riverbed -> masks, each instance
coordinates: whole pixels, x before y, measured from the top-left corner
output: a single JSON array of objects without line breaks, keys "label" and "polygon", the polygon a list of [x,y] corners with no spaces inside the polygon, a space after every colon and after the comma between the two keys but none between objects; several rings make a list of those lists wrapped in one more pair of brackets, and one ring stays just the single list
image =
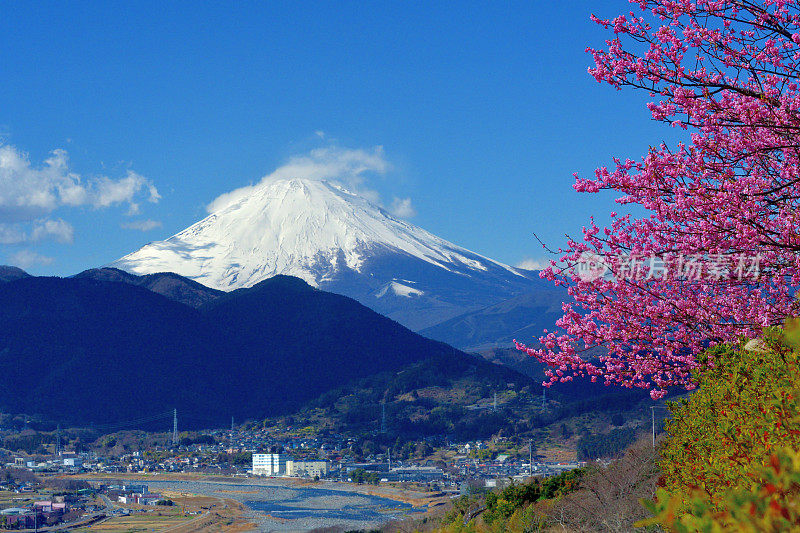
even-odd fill
[{"label": "riverbed", "polygon": [[382,497],[350,491],[345,488],[339,488],[336,483],[322,483],[314,487],[299,486],[279,480],[260,480],[256,483],[245,481],[241,482],[217,481],[162,481],[149,478],[128,482],[145,483],[153,492],[168,491],[231,499],[241,503],[247,507],[245,515],[251,522],[256,523],[262,532],[302,532],[321,528],[340,527],[344,529],[366,529],[377,528],[391,520],[424,510],[403,502]]}]

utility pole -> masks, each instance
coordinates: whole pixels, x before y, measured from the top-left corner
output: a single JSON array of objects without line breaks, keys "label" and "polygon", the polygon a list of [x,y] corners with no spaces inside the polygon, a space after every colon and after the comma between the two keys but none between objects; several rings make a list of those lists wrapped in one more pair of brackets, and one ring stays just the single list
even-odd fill
[{"label": "utility pole", "polygon": [[173,446],[177,445],[178,441],[178,434],[177,409],[175,408],[173,412],[173,433],[172,440]]},{"label": "utility pole", "polygon": [[651,405],[652,430],[652,444],[653,450],[655,447],[655,422],[654,413],[655,407]]},{"label": "utility pole", "polygon": [[655,440],[656,434],[655,421],[655,417],[654,415],[655,409],[667,409],[667,407],[660,405],[650,407],[651,411],[652,429],[652,445],[655,450]]}]

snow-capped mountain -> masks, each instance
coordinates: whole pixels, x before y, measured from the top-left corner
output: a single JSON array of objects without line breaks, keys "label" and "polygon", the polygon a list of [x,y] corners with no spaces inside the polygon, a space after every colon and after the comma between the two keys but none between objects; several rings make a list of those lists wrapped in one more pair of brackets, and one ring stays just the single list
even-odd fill
[{"label": "snow-capped mountain", "polygon": [[529,271],[515,269],[472,252],[438,237],[412,224],[394,217],[376,205],[334,183],[323,181],[292,179],[269,182],[259,187],[251,194],[229,205],[164,241],[151,243],[109,265],[136,274],[174,272],[212,288],[227,291],[248,287],[278,274],[297,276],[319,288],[349,296],[415,330],[430,326],[467,311],[487,306],[528,291],[538,284]]}]

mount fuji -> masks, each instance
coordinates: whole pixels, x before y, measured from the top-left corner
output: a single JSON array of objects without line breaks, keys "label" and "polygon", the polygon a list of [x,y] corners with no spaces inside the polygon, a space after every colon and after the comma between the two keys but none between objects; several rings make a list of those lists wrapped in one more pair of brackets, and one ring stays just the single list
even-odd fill
[{"label": "mount fuji", "polygon": [[390,214],[377,205],[333,182],[315,180],[289,179],[266,182],[241,198],[164,241],[153,242],[107,266],[140,275],[171,271],[214,289],[229,291],[249,287],[279,274],[295,276],[320,289],[348,296],[414,330],[421,330],[443,322],[548,287],[535,272],[511,267],[460,247]]}]

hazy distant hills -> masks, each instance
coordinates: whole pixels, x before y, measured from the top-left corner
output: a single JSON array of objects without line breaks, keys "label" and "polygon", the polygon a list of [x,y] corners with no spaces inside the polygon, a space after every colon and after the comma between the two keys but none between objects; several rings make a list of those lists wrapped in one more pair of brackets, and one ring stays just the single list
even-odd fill
[{"label": "hazy distant hills", "polygon": [[421,335],[455,345],[465,350],[478,351],[500,346],[513,347],[513,339],[529,344],[535,342],[545,329],[554,330],[554,323],[563,315],[562,306],[564,292],[556,289],[542,289],[535,292],[527,293],[475,311],[469,312],[436,325],[419,331]]},{"label": "hazy distant hills", "polygon": [[[327,391],[380,372],[394,371],[427,358],[474,358],[416,334],[347,297],[314,289],[300,279],[279,275],[245,289],[221,294],[173,274],[137,277],[111,270],[94,270],[72,278],[27,277],[18,273],[0,284],[0,342],[0,411],[42,414],[65,423],[103,423],[122,422],[178,408],[182,428],[224,425],[232,416],[241,419],[289,412]],[[475,363],[488,378],[507,379],[509,370],[481,361]]]}]

